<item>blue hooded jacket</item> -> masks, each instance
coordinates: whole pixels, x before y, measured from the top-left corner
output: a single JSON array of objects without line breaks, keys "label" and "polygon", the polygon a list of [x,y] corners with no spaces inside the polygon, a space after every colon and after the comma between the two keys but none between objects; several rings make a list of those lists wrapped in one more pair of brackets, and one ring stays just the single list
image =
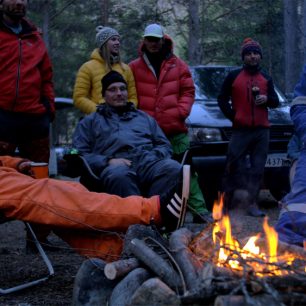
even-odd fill
[{"label": "blue hooded jacket", "polygon": [[296,171],[292,185],[291,191],[286,195],[282,201],[283,207],[278,221],[275,227],[279,235],[279,239],[285,242],[302,246],[306,239],[306,145],[305,147],[306,141],[306,66],[305,64],[300,80],[294,90],[295,99],[293,100],[290,111],[291,117],[294,124],[296,135],[301,142],[301,149],[297,164]]}]

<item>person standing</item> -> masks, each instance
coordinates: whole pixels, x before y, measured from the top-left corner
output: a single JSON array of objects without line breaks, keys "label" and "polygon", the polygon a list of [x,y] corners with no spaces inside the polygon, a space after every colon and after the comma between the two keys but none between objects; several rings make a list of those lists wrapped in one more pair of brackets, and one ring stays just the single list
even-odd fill
[{"label": "person standing", "polygon": [[112,70],[114,70],[122,74],[128,86],[128,100],[136,105],[137,105],[137,98],[134,79],[133,75],[129,66],[121,61],[120,52],[120,35],[114,28],[99,26],[96,29],[96,47],[92,52],[90,60],[83,64],[78,71],[75,83],[73,95],[74,105],[84,113],[89,114],[96,111],[97,105],[104,102],[104,99],[101,94],[102,90],[101,80],[105,74]]},{"label": "person standing", "polygon": [[[161,26],[157,24],[150,24],[145,29],[142,42],[140,46],[138,58],[129,63],[134,75],[136,85],[138,101],[138,107],[156,119],[159,125],[171,143],[172,145],[174,154],[180,159],[189,148],[189,142],[185,120],[190,113],[194,100],[195,89],[191,74],[186,63],[173,53],[173,41],[169,36],[165,35]],[[189,204],[198,221],[212,221],[210,214],[206,208],[204,198],[197,181],[197,176],[194,171],[191,177]]]},{"label": "person standing", "polygon": [[225,193],[225,203],[228,209],[234,206],[233,196],[236,189],[245,189],[248,193],[248,202],[247,213],[252,216],[259,217],[264,216],[264,213],[258,209],[257,203],[257,199],[262,181],[264,169],[269,147],[269,131],[268,108],[275,108],[279,105],[279,100],[274,88],[272,78],[261,69],[260,64],[262,57],[262,49],[259,43],[250,38],[246,38],[243,42],[241,49],[241,55],[243,63],[243,67],[230,72],[225,79],[218,99],[218,105],[225,116],[232,121],[232,134],[228,149],[226,166],[222,188]]},{"label": "person standing", "polygon": [[[0,0],[0,89],[0,155],[14,156],[17,148],[20,156],[36,162],[49,162],[50,152],[50,142],[49,135],[50,123],[54,118],[55,111],[54,100],[54,89],[52,79],[53,75],[52,68],[45,44],[42,39],[41,34],[35,25],[25,18],[28,4],[28,0]],[[39,241],[43,243],[47,242],[47,237],[50,231],[48,227],[31,224]],[[31,235],[27,234],[27,250],[34,249],[31,239]]]},{"label": "person standing", "polygon": [[0,0],[0,39],[1,43],[0,78],[0,155],[14,155],[17,148],[20,156],[31,159],[36,162],[49,162],[50,149],[49,142],[49,126],[54,117],[55,110],[54,103],[54,91],[52,79],[52,69],[51,64],[46,47],[36,26],[25,18],[28,2],[27,0]]}]

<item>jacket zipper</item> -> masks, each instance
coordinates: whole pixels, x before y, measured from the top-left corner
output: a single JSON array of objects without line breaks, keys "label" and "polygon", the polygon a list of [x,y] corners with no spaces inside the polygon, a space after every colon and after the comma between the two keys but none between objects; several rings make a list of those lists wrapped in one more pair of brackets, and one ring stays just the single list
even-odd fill
[{"label": "jacket zipper", "polygon": [[17,74],[16,85],[15,98],[13,103],[12,108],[11,110],[13,111],[16,105],[19,91],[20,79],[20,75],[21,59],[21,38],[18,38],[19,48],[18,47],[19,51],[18,61]]}]

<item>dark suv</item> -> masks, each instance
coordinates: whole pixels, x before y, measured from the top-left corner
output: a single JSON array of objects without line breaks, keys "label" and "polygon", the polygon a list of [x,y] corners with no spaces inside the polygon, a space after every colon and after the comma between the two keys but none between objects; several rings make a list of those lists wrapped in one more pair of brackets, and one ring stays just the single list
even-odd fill
[{"label": "dark suv", "polygon": [[[226,66],[190,66],[196,88],[196,96],[192,111],[186,122],[188,126],[191,143],[191,153],[193,157],[193,162],[199,175],[199,181],[208,205],[211,206],[213,202],[217,197],[217,191],[220,190],[221,180],[224,170],[228,143],[231,136],[231,122],[224,117],[217,104],[217,97],[223,82],[229,71],[238,67]],[[289,163],[286,152],[288,142],[292,135],[293,131],[293,127],[289,113],[289,106],[287,101],[283,94],[275,87],[280,100],[280,105],[278,108],[269,110],[269,117],[271,124],[270,142],[269,153],[266,163],[263,188],[268,189],[275,198],[279,199],[289,191],[289,183],[288,179],[289,167]]]}]

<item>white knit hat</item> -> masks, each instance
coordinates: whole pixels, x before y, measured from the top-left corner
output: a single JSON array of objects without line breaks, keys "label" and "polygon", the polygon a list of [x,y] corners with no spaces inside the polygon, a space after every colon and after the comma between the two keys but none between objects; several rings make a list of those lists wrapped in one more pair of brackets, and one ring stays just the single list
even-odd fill
[{"label": "white knit hat", "polygon": [[101,48],[111,37],[116,36],[120,36],[118,32],[114,29],[109,27],[97,26],[96,29],[97,34],[96,35],[96,44],[98,48]]},{"label": "white knit hat", "polygon": [[157,24],[149,24],[145,29],[143,37],[154,37],[161,38],[165,35],[164,34],[163,30],[161,26]]}]

